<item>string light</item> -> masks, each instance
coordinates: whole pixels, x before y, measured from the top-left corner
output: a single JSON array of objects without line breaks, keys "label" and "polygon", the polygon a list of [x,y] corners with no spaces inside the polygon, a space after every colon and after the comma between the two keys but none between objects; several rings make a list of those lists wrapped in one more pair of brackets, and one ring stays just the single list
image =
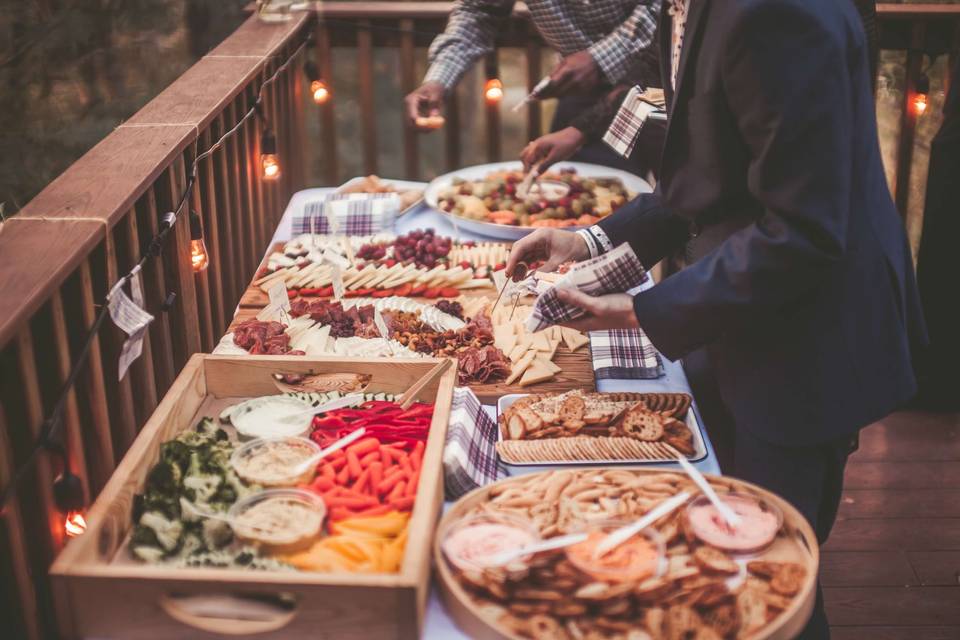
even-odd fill
[{"label": "string light", "polygon": [[925,73],[921,73],[915,84],[915,94],[913,100],[914,109],[918,117],[923,115],[928,105],[928,96],[930,88],[930,83],[929,78]]},{"label": "string light", "polygon": [[[45,451],[61,455],[64,472],[53,484],[54,495],[58,508],[65,516],[63,524],[65,533],[70,536],[79,535],[85,528],[83,486],[79,479],[69,472],[63,449],[55,440],[62,423],[62,417],[67,398],[84,367],[85,362],[104,322],[109,316],[109,300],[105,298],[86,334],[51,410],[44,419],[37,437],[22,463],[14,470],[5,486],[0,489],[0,516],[4,513],[9,500],[15,495],[17,487],[27,474],[39,455]],[[272,165],[269,179],[279,178],[279,163],[276,157],[276,140],[269,128],[261,106],[265,89],[277,81],[280,75],[292,65],[311,41],[307,37],[272,74],[260,84],[253,106],[241,116],[232,128],[223,133],[219,139],[193,159],[184,189],[175,207],[165,215],[156,234],[150,240],[140,259],[132,269],[107,288],[108,292],[130,281],[150,259],[160,257],[165,242],[195,186],[201,162],[223,146],[227,140],[237,134],[250,119],[257,115],[263,118],[265,130],[264,141],[273,145],[273,158],[268,163],[265,155],[261,163]],[[169,307],[175,294],[170,294],[164,304],[164,311]]]},{"label": "string light", "polygon": [[331,91],[323,80],[318,79],[312,81],[310,87],[314,102],[319,105],[326,103],[331,98]]},{"label": "string light", "polygon": [[205,270],[209,265],[209,254],[204,241],[204,237],[202,219],[196,211],[190,211],[191,242],[190,246],[191,252],[191,261],[192,267],[195,272],[199,272]]},{"label": "string light", "polygon": [[312,96],[314,102],[319,105],[325,104],[332,96],[332,92],[324,80],[319,75],[316,65],[313,62],[309,61],[304,64],[304,72],[310,82],[310,89]]},{"label": "string light", "polygon": [[269,181],[273,181],[279,179],[281,175],[281,171],[277,148],[276,137],[270,129],[266,128],[263,133],[261,139],[261,157],[262,179]]},{"label": "string light", "polygon": [[497,78],[491,78],[486,81],[484,88],[484,95],[485,99],[488,104],[497,104],[503,99],[503,86],[501,81]]},{"label": "string light", "polygon": [[65,534],[69,537],[75,537],[84,533],[86,529],[86,523],[83,513],[84,499],[82,481],[66,467],[66,459],[62,447],[57,445],[52,447],[52,450],[59,454],[64,462],[64,471],[55,480],[52,487],[55,504],[60,512],[66,514],[63,525]]},{"label": "string light", "polygon": [[66,515],[64,522],[64,528],[65,532],[68,537],[76,537],[85,533],[87,526],[85,519],[81,511],[71,511]]}]

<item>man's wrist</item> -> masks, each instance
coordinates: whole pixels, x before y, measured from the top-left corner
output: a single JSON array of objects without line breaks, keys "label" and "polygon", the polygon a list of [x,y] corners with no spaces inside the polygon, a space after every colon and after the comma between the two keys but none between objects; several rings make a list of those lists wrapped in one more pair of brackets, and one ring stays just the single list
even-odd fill
[{"label": "man's wrist", "polygon": [[589,258],[597,257],[600,253],[598,245],[593,237],[587,229],[581,229],[576,232],[576,235],[580,237],[584,243],[589,253]]}]

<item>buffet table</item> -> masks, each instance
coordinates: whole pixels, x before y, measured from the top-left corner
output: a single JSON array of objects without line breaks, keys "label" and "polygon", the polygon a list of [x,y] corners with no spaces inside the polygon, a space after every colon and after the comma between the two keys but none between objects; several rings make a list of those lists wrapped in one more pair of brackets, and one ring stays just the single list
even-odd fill
[{"label": "buffet table", "polygon": [[[605,392],[677,392],[692,393],[681,363],[663,359],[664,376],[654,380],[597,380],[597,390]],[[433,228],[438,235],[449,236],[462,240],[489,240],[481,236],[454,228],[448,219],[421,202],[399,219],[396,228],[398,234],[417,229]],[[456,639],[469,637],[459,630],[447,614],[435,590],[428,604],[423,636],[429,638]],[[271,248],[275,243],[289,241],[292,236],[292,219],[297,199],[295,195],[277,228],[271,243]],[[720,470],[712,445],[705,430],[703,434],[707,456],[694,464],[704,473],[719,474]],[[426,183],[420,183],[389,180],[400,188],[411,188],[422,189],[426,187]],[[526,473],[542,470],[544,467],[509,467],[511,473]],[[319,196],[334,189],[311,189],[311,197]],[[485,409],[495,418],[495,407],[489,406]],[[703,428],[703,421],[694,405],[699,423]],[[666,464],[661,466],[671,467],[676,465]]]}]

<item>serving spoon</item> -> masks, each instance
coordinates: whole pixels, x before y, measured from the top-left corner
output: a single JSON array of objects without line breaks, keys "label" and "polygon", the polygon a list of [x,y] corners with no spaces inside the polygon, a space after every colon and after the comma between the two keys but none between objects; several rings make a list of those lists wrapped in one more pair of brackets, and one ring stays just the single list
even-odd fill
[{"label": "serving spoon", "polygon": [[632,523],[628,524],[613,531],[602,541],[598,544],[593,553],[593,558],[597,559],[625,542],[661,518],[672,512],[686,502],[692,495],[688,492],[684,491],[662,502],[648,512],[644,516]]},{"label": "serving spoon", "polygon": [[737,528],[741,523],[741,518],[732,508],[721,500],[704,476],[683,456],[678,456],[677,461],[683,469],[698,486],[707,497],[723,518],[731,528]]},{"label": "serving spoon", "polygon": [[536,553],[565,547],[581,543],[589,537],[585,532],[556,537],[540,542],[498,552],[483,559],[484,565],[493,567],[505,565],[518,558]]}]

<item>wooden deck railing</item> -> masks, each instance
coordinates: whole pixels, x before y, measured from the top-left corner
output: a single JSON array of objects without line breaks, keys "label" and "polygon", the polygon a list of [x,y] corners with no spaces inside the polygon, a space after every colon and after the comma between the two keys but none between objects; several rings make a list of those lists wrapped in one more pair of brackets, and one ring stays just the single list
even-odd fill
[{"label": "wooden deck railing", "polygon": [[[24,461],[109,287],[135,264],[166,213],[173,208],[183,192],[194,156],[208,148],[250,108],[262,82],[285,62],[312,30],[312,18],[301,14],[293,22],[267,26],[253,18],[50,184],[0,231],[0,380],[0,486],[6,486],[14,468]],[[219,150],[201,163],[188,206],[202,216],[210,259],[209,270],[193,273],[190,256],[190,227],[186,215],[174,228],[159,259],[148,261],[142,274],[147,310],[156,317],[143,346],[143,353],[123,380],[118,380],[117,360],[125,335],[108,321],[99,331],[77,386],[65,405],[62,434],[71,471],[81,479],[86,499],[94,498],[191,353],[210,350],[222,335],[292,192],[304,186],[302,48],[297,59],[264,92],[264,111],[277,136],[284,161],[280,180],[269,182],[259,180],[259,121],[251,120]],[[31,473],[3,514],[0,536],[0,617],[4,622],[3,636],[36,638],[53,635],[57,625],[45,573],[54,555],[64,543],[64,515],[58,511],[52,489],[58,459],[41,452]],[[174,296],[167,312],[162,310],[170,294]]]},{"label": "wooden deck railing", "polygon": [[[253,122],[201,164],[189,205],[202,216],[211,259],[208,271],[193,273],[189,259],[189,224],[177,224],[160,260],[149,261],[143,274],[147,308],[155,317],[141,355],[124,379],[118,381],[117,360],[125,335],[108,322],[97,333],[79,383],[66,402],[61,432],[71,471],[82,479],[85,499],[92,500],[191,353],[210,350],[225,330],[290,195],[307,183],[306,119],[319,118],[322,159],[321,183],[336,184],[345,178],[342,158],[360,155],[365,172],[376,172],[385,137],[378,130],[374,51],[382,46],[396,50],[403,92],[411,90],[421,81],[423,48],[442,29],[451,5],[443,2],[327,2],[318,17],[300,14],[291,22],[270,26],[252,19],[61,175],[0,229],[0,488],[28,455],[109,286],[132,266],[184,189],[192,160],[235,124],[250,105],[264,79],[287,60],[309,34],[321,75],[336,97],[314,112],[304,112],[306,79],[301,72],[303,52],[266,92],[265,112],[277,135],[283,164],[281,180],[268,183],[259,179],[259,123]],[[52,489],[58,459],[42,453],[0,520],[0,617],[13,637],[36,638],[55,634],[55,614],[45,574],[53,556],[64,543],[63,515],[56,507]],[[915,73],[929,44],[958,46],[960,9],[957,5],[880,5],[883,47],[907,50],[907,68]],[[355,48],[359,72],[357,100],[361,134],[356,148],[339,144],[334,114],[346,97],[333,81],[339,47]],[[524,51],[528,88],[540,79],[543,46],[519,4],[513,21],[498,35],[498,45]],[[462,132],[482,125],[467,121],[463,88],[449,98],[443,148],[446,168],[463,166]],[[905,210],[916,117],[908,108],[912,95],[906,91],[894,193]],[[421,138],[403,125],[400,108],[390,108],[402,133],[405,176],[411,179],[422,178]],[[500,160],[502,133],[498,108],[484,108],[485,160]],[[526,133],[531,139],[542,132],[543,114],[536,103],[525,111]]]}]

